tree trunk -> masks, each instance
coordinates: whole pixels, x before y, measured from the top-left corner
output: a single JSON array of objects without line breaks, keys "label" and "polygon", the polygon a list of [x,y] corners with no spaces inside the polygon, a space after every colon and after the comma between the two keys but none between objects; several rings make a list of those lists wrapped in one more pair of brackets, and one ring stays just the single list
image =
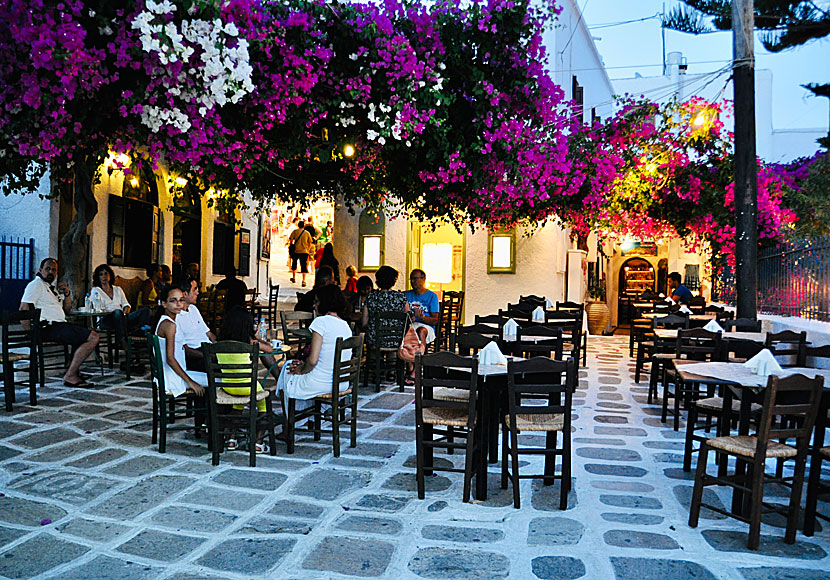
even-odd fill
[{"label": "tree trunk", "polygon": [[88,247],[87,228],[99,210],[93,191],[92,175],[85,163],[77,163],[74,172],[74,180],[73,205],[76,212],[68,229],[60,241],[63,262],[60,266],[61,280],[67,283],[72,293],[74,306],[83,306],[83,288],[84,270]]}]

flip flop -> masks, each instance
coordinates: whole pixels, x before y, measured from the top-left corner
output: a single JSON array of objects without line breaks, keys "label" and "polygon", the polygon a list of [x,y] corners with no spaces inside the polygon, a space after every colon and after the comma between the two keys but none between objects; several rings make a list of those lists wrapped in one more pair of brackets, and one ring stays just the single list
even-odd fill
[{"label": "flip flop", "polygon": [[81,381],[76,383],[72,383],[68,381],[64,380],[64,386],[68,387],[77,388],[93,388],[95,385],[86,381],[85,379],[81,379]]},{"label": "flip flop", "polygon": [[270,448],[268,444],[263,442],[259,443],[255,443],[255,453],[258,454],[265,454],[270,453]]},{"label": "flip flop", "polygon": [[238,443],[236,439],[232,438],[231,438],[226,441],[226,450],[229,451],[237,450],[238,448]]}]

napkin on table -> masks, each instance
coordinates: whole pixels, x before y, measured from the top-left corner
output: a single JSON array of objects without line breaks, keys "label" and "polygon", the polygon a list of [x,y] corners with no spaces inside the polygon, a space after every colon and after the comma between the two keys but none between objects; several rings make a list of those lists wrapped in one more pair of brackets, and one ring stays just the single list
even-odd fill
[{"label": "napkin on table", "polygon": [[551,299],[546,297],[545,300],[545,306],[547,309],[551,309],[555,306],[553,302]]},{"label": "napkin on table", "polygon": [[702,329],[712,332],[725,332],[723,328],[718,324],[716,320],[712,319]]},{"label": "napkin on table", "polygon": [[684,314],[691,314],[691,310],[684,304],[679,308],[679,312],[683,313]]},{"label": "napkin on table", "polygon": [[768,376],[768,375],[782,372],[782,368],[778,363],[769,349],[764,349],[750,359],[743,363],[743,365],[751,370],[757,375]]},{"label": "napkin on table", "polygon": [[479,351],[478,355],[479,365],[507,365],[507,358],[503,355],[495,342],[491,342]]},{"label": "napkin on table", "polygon": [[512,317],[505,322],[503,326],[503,335],[505,340],[509,340],[513,341],[516,340],[518,329],[519,327],[516,321]]},{"label": "napkin on table", "polygon": [[532,312],[532,321],[537,322],[545,322],[545,311],[541,306],[537,306]]},{"label": "napkin on table", "polygon": [[672,296],[669,296],[665,298],[665,302],[670,303],[674,303],[674,300],[670,297]]}]

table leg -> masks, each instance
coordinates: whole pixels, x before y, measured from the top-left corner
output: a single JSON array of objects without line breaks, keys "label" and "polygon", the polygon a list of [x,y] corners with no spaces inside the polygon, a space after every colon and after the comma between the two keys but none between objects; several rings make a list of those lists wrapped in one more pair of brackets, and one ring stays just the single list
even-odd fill
[{"label": "table leg", "polygon": [[476,424],[476,450],[474,459],[476,467],[476,482],[474,494],[476,500],[482,501],[487,499],[487,485],[486,477],[488,461],[488,456],[490,432],[490,417],[492,404],[490,400],[491,396],[487,389],[480,389],[479,406],[478,404],[479,414]]},{"label": "table leg", "polygon": [[[739,435],[747,435],[749,431],[749,424],[752,398],[751,394],[747,389],[743,389],[741,393],[741,402],[739,414]],[[732,510],[734,514],[741,515],[747,513],[750,497],[745,495],[743,491],[733,488],[733,493]],[[735,478],[739,481],[746,478],[748,463],[736,457]]]}]

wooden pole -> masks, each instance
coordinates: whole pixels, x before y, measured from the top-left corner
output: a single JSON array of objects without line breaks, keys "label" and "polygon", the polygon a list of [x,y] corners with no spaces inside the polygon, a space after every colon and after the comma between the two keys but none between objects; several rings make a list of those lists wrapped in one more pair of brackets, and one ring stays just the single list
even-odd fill
[{"label": "wooden pole", "polygon": [[757,315],[757,294],[758,290],[757,269],[758,242],[757,229],[757,181],[754,82],[754,54],[753,50],[754,28],[753,0],[734,0],[732,6],[734,106],[735,110],[735,160],[734,175],[735,179],[734,198],[736,217],[736,273],[737,317],[755,319]]}]

